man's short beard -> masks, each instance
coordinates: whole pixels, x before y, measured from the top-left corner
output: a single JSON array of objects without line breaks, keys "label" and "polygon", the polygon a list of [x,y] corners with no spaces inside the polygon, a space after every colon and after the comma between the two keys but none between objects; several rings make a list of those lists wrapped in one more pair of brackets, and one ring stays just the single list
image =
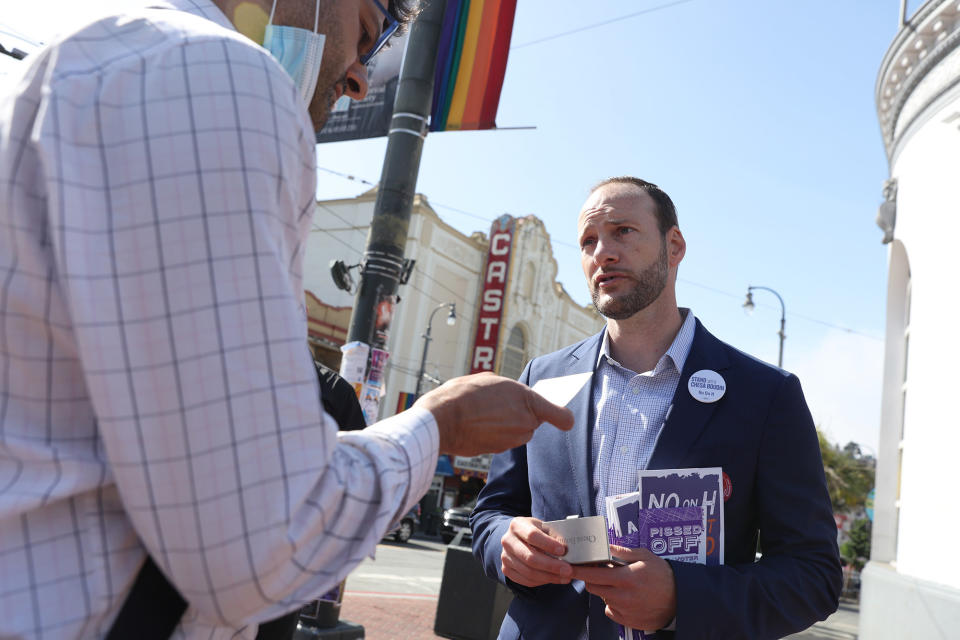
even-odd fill
[{"label": "man's short beard", "polygon": [[657,259],[636,277],[636,283],[632,290],[617,298],[609,296],[601,303],[599,288],[594,286],[591,292],[593,303],[598,312],[606,318],[620,320],[628,318],[647,307],[656,300],[665,288],[668,277],[668,266],[666,242],[665,236],[662,241],[660,254]]}]

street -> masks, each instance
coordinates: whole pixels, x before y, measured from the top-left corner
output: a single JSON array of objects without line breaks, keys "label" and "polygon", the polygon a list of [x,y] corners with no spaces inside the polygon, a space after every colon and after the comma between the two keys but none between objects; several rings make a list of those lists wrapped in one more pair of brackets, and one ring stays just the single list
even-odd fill
[{"label": "street", "polygon": [[[367,559],[348,576],[340,618],[365,627],[365,638],[371,640],[433,640],[438,637],[433,632],[437,600],[440,589],[446,546],[437,541],[415,537],[405,544],[386,540],[377,546],[375,559]],[[826,620],[800,633],[788,637],[792,640],[853,640],[857,639],[858,613],[856,605],[842,604],[839,610]]]},{"label": "street", "polygon": [[815,624],[805,631],[789,636],[790,639],[815,640],[855,640],[858,636],[858,630],[859,610],[856,604],[841,603],[840,608],[824,622]]},{"label": "street", "polygon": [[347,582],[347,593],[374,593],[430,595],[436,597],[439,592],[446,546],[440,542],[414,537],[405,544],[391,541],[385,541],[378,545],[375,559],[366,558],[349,576]]},{"label": "street", "polygon": [[366,640],[433,640],[437,638],[433,630],[446,546],[439,542],[416,537],[404,544],[386,540],[377,546],[375,559],[367,558],[347,577],[340,619],[364,626]]}]

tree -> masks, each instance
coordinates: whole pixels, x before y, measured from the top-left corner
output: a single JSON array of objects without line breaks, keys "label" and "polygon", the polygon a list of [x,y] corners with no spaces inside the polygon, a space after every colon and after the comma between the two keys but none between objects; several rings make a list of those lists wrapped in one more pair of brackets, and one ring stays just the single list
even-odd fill
[{"label": "tree", "polygon": [[855,521],[851,527],[849,535],[849,540],[842,545],[840,550],[842,556],[846,562],[854,566],[858,571],[862,569],[865,560],[870,557],[871,535],[871,524],[870,520],[863,518]]},{"label": "tree", "polygon": [[829,442],[822,432],[818,431],[818,436],[827,484],[834,513],[850,512],[864,507],[868,493],[874,487],[875,475],[875,460],[870,456],[863,456],[859,445],[851,442],[842,448]]}]

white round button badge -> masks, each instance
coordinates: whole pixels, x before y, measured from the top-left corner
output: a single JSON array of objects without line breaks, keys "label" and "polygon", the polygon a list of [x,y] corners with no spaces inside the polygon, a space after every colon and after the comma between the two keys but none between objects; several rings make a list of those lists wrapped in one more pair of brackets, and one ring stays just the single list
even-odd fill
[{"label": "white round button badge", "polygon": [[726,390],[726,384],[722,376],[716,372],[711,370],[700,370],[690,376],[688,383],[688,389],[691,395],[697,400],[704,403],[712,403],[717,401],[722,398]]}]

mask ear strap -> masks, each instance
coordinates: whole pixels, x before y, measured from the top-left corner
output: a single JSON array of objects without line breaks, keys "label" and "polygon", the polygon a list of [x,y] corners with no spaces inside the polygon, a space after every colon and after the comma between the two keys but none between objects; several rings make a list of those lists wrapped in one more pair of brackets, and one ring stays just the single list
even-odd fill
[{"label": "mask ear strap", "polygon": [[316,0],[315,17],[314,33],[318,32],[319,10],[320,0]]},{"label": "mask ear strap", "polygon": [[273,24],[273,20],[274,14],[277,4],[277,0],[273,0],[271,11],[269,15],[268,21],[268,25],[269,25]]}]

